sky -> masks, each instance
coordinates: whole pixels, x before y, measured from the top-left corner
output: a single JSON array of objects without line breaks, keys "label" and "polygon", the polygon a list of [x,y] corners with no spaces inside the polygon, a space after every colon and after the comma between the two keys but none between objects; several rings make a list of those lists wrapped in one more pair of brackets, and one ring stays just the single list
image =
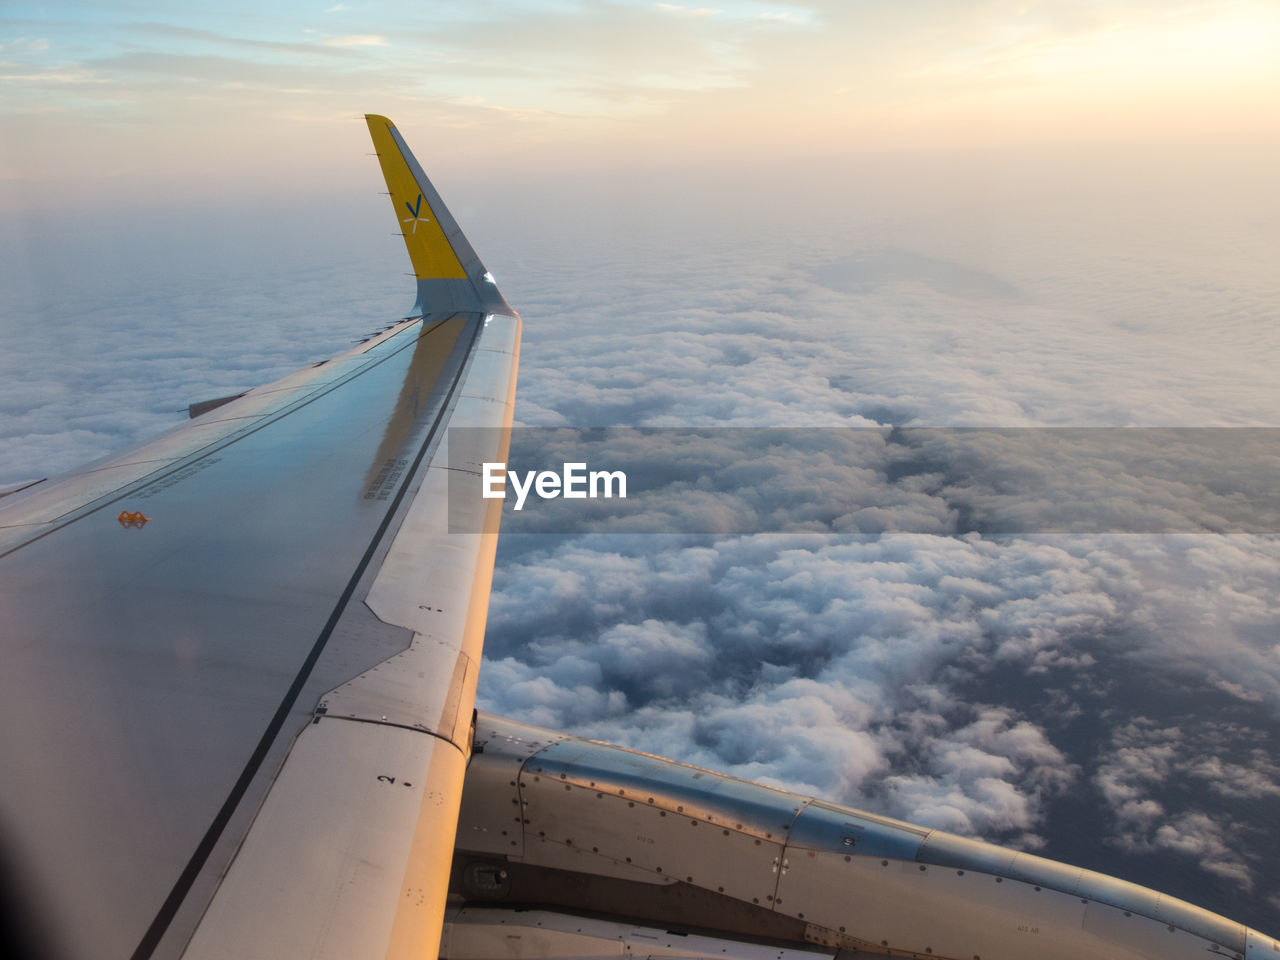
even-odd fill
[{"label": "sky", "polygon": [[[525,323],[516,420],[525,426],[904,427],[1277,427],[1280,263],[1280,10],[1274,3],[666,3],[220,4],[215,8],[15,2],[0,17],[0,488],[64,471],[181,422],[187,403],[236,392],[331,355],[410,307],[413,292],[360,114],[380,112],[394,119]],[[1274,933],[1279,928],[1280,544],[1266,529],[1136,535],[1095,525],[1082,534],[511,535],[500,544],[480,694],[484,708],[1043,854],[1158,887]],[[957,494],[993,480],[945,448],[923,459],[909,483],[873,456],[862,480],[891,529],[949,516]],[[760,435],[743,430],[741,460],[716,481],[745,499],[759,491]],[[1224,458],[1233,480],[1267,488],[1265,456],[1246,469]],[[1059,501],[1026,504],[1031,529],[1050,529]],[[677,509],[704,520],[717,507],[689,492]],[[1015,450],[1001,468],[1019,476],[1043,466]],[[800,475],[788,486],[802,503],[815,482]]]},{"label": "sky", "polygon": [[158,190],[212,182],[221,190],[310,189],[360,169],[345,145],[344,121],[372,111],[452,139],[446,171],[461,166],[507,176],[514,161],[538,172],[608,165],[683,168],[695,161],[714,166],[746,153],[754,162],[881,157],[926,149],[960,153],[1034,144],[1055,151],[1104,142],[1138,145],[1175,163],[1214,147],[1275,154],[1280,97],[1275,58],[1280,12],[1271,2],[1051,2],[919,0],[903,3],[738,0],[708,7],[647,2],[303,3],[258,4],[28,3],[16,0],[3,11],[0,62],[6,142],[0,177],[24,186],[5,198],[11,204],[67,196],[100,201],[100,177],[117,197],[144,201]]}]

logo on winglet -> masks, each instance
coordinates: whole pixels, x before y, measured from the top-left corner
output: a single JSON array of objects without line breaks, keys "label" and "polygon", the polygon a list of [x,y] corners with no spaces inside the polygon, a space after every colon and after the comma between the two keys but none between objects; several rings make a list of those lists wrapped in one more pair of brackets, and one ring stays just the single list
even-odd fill
[{"label": "logo on winglet", "polygon": [[406,201],[404,204],[411,216],[402,220],[402,223],[412,223],[413,225],[411,232],[416,234],[416,227],[419,222],[430,222],[429,218],[419,216],[423,198],[420,192],[417,197],[416,203],[412,204]]}]

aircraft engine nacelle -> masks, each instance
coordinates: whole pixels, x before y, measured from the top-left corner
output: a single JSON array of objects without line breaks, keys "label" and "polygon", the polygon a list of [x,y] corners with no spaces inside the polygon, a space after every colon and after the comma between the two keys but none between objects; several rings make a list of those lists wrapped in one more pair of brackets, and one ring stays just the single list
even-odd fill
[{"label": "aircraft engine nacelle", "polygon": [[[459,824],[451,889],[454,905],[534,908],[660,924],[752,943],[764,941],[823,953],[989,960],[1109,958],[1116,960],[1202,960],[1206,952],[1233,958],[1280,957],[1278,942],[1207,910],[1125,881],[1024,853],[809,798],[657,757],[480,714]],[[469,960],[462,949],[449,960]]]}]

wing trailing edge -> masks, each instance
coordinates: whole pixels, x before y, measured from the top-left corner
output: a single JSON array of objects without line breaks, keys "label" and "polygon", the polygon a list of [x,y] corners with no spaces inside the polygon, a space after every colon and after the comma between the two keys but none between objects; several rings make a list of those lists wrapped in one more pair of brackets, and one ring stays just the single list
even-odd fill
[{"label": "wing trailing edge", "polygon": [[517,315],[507,302],[393,123],[384,116],[370,114],[365,117],[394,208],[398,230],[403,236],[417,282],[417,298],[410,316],[425,316],[458,311]]}]

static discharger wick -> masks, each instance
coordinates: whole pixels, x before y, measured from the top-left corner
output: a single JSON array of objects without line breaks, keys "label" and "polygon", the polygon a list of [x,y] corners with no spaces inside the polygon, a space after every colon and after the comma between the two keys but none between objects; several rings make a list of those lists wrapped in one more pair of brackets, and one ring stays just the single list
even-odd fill
[{"label": "static discharger wick", "polygon": [[130,512],[128,511],[122,511],[117,518],[122,527],[141,529],[151,518],[145,516],[139,511]]}]

